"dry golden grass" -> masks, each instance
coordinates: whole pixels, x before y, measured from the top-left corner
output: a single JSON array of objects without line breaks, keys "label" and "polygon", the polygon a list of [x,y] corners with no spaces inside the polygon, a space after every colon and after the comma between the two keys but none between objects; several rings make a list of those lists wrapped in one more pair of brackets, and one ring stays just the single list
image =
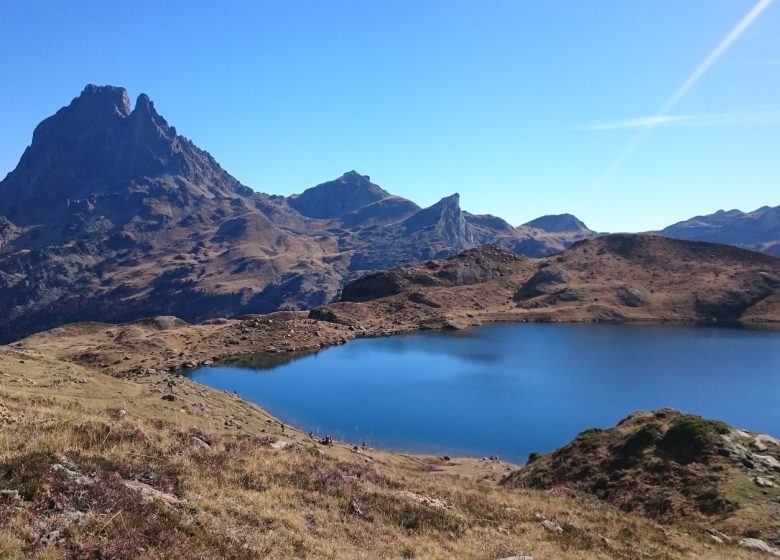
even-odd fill
[{"label": "dry golden grass", "polygon": [[[373,460],[359,453],[336,456],[314,443],[298,442],[278,451],[269,445],[277,436],[205,433],[160,419],[143,419],[130,412],[120,419],[116,409],[97,410],[44,398],[0,396],[0,489],[19,491],[19,500],[5,493],[0,510],[0,558],[501,558],[516,554],[532,555],[535,559],[754,558],[749,552],[709,544],[702,533],[657,525],[641,517],[629,515],[586,497],[557,492],[506,489],[492,484]],[[563,528],[562,533],[542,529],[539,518],[549,519]],[[152,489],[146,493],[127,486],[126,481],[140,481]],[[208,450],[193,437],[210,442]]]}]

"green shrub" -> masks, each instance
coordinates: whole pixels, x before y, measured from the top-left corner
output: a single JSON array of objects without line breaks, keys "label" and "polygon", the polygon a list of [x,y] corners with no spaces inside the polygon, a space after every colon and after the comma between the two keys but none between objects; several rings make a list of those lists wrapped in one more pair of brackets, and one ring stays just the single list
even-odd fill
[{"label": "green shrub", "polygon": [[624,453],[631,455],[636,455],[658,442],[663,433],[663,429],[660,423],[656,421],[651,421],[641,427],[628,436],[619,449]]},{"label": "green shrub", "polygon": [[716,435],[730,432],[729,425],[719,421],[708,420],[696,415],[683,415],[674,422],[659,443],[659,447],[672,458],[680,462],[692,462],[702,459],[706,451],[714,444]]},{"label": "green shrub", "polygon": [[577,443],[587,444],[591,443],[600,435],[605,431],[600,428],[590,428],[579,433],[576,437],[574,441]]}]

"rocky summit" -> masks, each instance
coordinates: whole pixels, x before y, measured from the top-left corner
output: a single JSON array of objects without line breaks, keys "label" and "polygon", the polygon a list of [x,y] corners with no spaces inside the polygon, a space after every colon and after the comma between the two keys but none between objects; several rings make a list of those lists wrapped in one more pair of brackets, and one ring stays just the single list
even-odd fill
[{"label": "rocky summit", "polygon": [[426,209],[386,191],[355,170],[289,197],[265,195],[241,184],[204,151],[182,135],[159,114],[149,96],[140,94],[133,107],[125,88],[89,85],[75,100],[39,124],[17,166],[0,184],[0,342],[68,322],[93,320],[126,321],[149,315],[170,314],[192,321],[251,312],[308,308],[335,300],[345,282],[373,270],[445,257],[485,243],[497,243],[524,255],[541,256],[556,252],[580,238],[596,235],[583,226],[574,233],[556,223],[516,228],[494,216],[474,215],[462,210],[456,193]]}]

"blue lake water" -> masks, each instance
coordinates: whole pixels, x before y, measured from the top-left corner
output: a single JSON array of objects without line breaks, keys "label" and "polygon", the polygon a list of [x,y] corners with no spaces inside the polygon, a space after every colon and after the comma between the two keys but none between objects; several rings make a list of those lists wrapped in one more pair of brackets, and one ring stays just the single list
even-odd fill
[{"label": "blue lake water", "polygon": [[477,456],[498,455],[509,460],[524,461],[531,451],[549,451],[566,443],[587,427],[610,427],[631,411],[670,407],[726,421],[736,426],[780,435],[780,332],[752,329],[662,326],[530,324],[503,324],[450,333],[423,333],[383,338],[362,339],[292,360],[278,357],[232,366],[203,367],[191,373],[192,379],[221,390],[235,391],[293,426],[345,440],[404,451]]}]

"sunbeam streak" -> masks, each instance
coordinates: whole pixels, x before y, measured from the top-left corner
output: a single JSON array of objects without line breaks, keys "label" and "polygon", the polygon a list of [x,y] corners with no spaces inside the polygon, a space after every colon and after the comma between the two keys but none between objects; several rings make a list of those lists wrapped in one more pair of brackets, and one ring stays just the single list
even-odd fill
[{"label": "sunbeam streak", "polygon": [[760,0],[717,45],[652,117],[646,118],[646,123],[626,144],[618,155],[604,170],[595,183],[593,191],[599,190],[606,182],[610,180],[628,157],[636,150],[655,127],[666,122],[669,114],[731,46],[775,0]]}]

